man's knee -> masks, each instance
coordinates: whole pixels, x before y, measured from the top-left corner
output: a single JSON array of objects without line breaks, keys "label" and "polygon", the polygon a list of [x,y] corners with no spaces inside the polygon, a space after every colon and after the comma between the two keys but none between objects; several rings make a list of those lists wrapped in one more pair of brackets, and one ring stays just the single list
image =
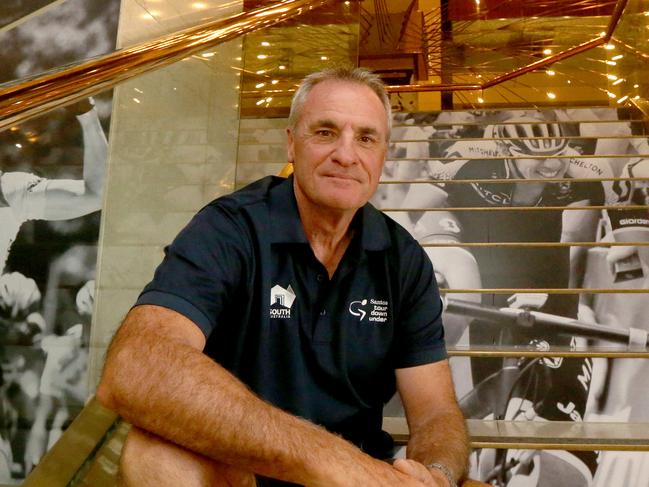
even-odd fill
[{"label": "man's knee", "polygon": [[123,448],[120,462],[119,487],[143,487],[154,486],[158,487],[183,485],[189,487],[252,487],[256,485],[254,475],[214,461],[169,442],[137,428],[133,427],[129,433]]}]

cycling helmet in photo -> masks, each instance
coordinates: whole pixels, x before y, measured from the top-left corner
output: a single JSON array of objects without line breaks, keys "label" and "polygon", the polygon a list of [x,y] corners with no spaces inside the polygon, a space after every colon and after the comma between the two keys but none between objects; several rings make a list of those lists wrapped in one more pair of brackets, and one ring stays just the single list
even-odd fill
[{"label": "cycling helmet in photo", "polygon": [[531,117],[520,117],[507,120],[502,124],[494,125],[487,128],[485,136],[497,139],[512,155],[521,156],[543,156],[550,157],[562,154],[568,145],[568,140],[565,136],[560,124]]}]

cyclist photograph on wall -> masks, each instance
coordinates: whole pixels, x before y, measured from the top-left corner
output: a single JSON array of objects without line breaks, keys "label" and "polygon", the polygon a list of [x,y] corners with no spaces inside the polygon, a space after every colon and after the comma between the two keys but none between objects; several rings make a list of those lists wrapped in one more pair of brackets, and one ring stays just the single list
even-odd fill
[{"label": "cyclist photograph on wall", "polygon": [[[462,347],[516,347],[522,350],[584,350],[601,342],[572,326],[574,322],[647,331],[648,300],[641,294],[623,293],[624,289],[649,288],[649,261],[642,246],[606,246],[607,241],[649,241],[648,209],[626,210],[625,205],[646,205],[646,182],[618,180],[627,177],[643,177],[649,154],[645,132],[612,109],[484,111],[396,115],[391,150],[383,176],[385,183],[373,202],[409,230],[425,248],[434,265],[441,288],[446,289],[445,328],[448,345]],[[536,421],[564,421],[605,420],[630,409],[639,414],[641,405],[628,394],[636,387],[628,382],[642,365],[587,358],[455,358],[451,361],[458,398],[468,418]],[[593,451],[505,451],[481,450],[472,457],[473,477],[502,486],[606,485],[601,460]],[[586,289],[621,289],[621,293],[587,293]],[[387,404],[386,416],[399,414],[398,406]],[[619,452],[608,462],[620,469]],[[635,310],[629,319],[628,308]]]}]

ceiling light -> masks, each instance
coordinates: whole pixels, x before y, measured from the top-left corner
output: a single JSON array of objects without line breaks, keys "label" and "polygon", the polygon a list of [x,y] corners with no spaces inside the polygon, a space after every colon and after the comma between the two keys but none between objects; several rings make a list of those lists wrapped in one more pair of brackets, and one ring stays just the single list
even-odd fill
[{"label": "ceiling light", "polygon": [[543,50],[543,54],[548,55],[552,54],[552,49],[547,48]]},{"label": "ceiling light", "polygon": [[207,8],[207,4],[206,4],[202,2],[195,2],[190,5],[195,9],[203,9]]},{"label": "ceiling light", "polygon": [[275,85],[278,84],[279,80],[275,79],[271,81],[271,84]]},{"label": "ceiling light", "polygon": [[261,44],[261,46],[268,47],[270,46],[270,43],[266,41],[262,41]]},{"label": "ceiling light", "polygon": [[265,70],[260,70],[256,71],[256,74],[261,74],[265,73]]},{"label": "ceiling light", "polygon": [[637,88],[640,86],[638,84],[634,84],[633,87],[633,88]]},{"label": "ceiling light", "polygon": [[554,76],[556,74],[555,71],[551,70],[547,70],[546,73],[546,74],[550,76]]},{"label": "ceiling light", "polygon": [[571,80],[567,80],[567,84],[571,84]]},{"label": "ceiling light", "polygon": [[556,99],[556,94],[552,92],[548,92],[546,93],[548,98],[552,99]]},{"label": "ceiling light", "polygon": [[616,66],[617,62],[608,60],[604,62],[608,65],[615,66]]},{"label": "ceiling light", "polygon": [[599,35],[600,37],[604,37],[606,34],[606,32],[604,31],[600,32]]},{"label": "ceiling light", "polygon": [[258,89],[264,87],[265,85],[265,83],[261,82],[263,83],[259,83],[255,85],[256,86],[254,87]]},{"label": "ceiling light", "polygon": [[139,104],[142,102],[137,98],[133,98],[133,101]]},{"label": "ceiling light", "polygon": [[618,55],[617,55],[611,58],[614,61],[618,60],[624,57],[622,56],[624,55],[620,54]]},{"label": "ceiling light", "polygon": [[320,59],[324,61],[328,60],[328,57],[326,56],[321,56]]},{"label": "ceiling light", "polygon": [[614,86],[619,84],[625,81],[625,79],[621,78],[617,80],[612,83],[613,86],[614,84]]},{"label": "ceiling light", "polygon": [[15,146],[16,147],[19,149],[21,149],[23,147],[22,144],[18,143],[16,143]]},{"label": "ceiling light", "polygon": [[608,74],[607,77],[609,80],[616,80],[618,79],[617,76],[610,74]]},{"label": "ceiling light", "polygon": [[286,68],[287,67],[283,65],[279,65],[279,69],[281,70],[285,70]]},{"label": "ceiling light", "polygon": [[137,88],[134,88],[135,91],[139,93],[143,93],[143,91]]},{"label": "ceiling light", "polygon": [[611,91],[606,91],[607,95],[611,98],[616,98],[616,95],[610,92]]},{"label": "ceiling light", "polygon": [[257,60],[258,59],[262,60],[267,58],[268,56],[264,54],[258,54],[257,56]]},{"label": "ceiling light", "polygon": [[271,101],[272,101],[273,98],[272,97],[268,97],[264,100],[268,103]]},{"label": "ceiling light", "polygon": [[636,100],[640,98],[640,97],[641,96],[637,95],[633,98]]},{"label": "ceiling light", "polygon": [[216,54],[213,52],[209,52],[207,53],[203,53],[201,56],[205,58],[209,58],[214,56]]},{"label": "ceiling light", "polygon": [[615,46],[614,45],[609,43],[610,44],[605,44],[604,47],[606,50],[611,50],[615,49]]},{"label": "ceiling light", "polygon": [[626,95],[622,97],[617,100],[617,104],[622,103],[628,99],[629,97],[630,96]]},{"label": "ceiling light", "polygon": [[265,99],[261,99],[257,101],[256,104],[258,106],[265,102]]},{"label": "ceiling light", "polygon": [[477,99],[479,103],[484,103],[484,99],[482,97],[478,97],[478,99]]}]

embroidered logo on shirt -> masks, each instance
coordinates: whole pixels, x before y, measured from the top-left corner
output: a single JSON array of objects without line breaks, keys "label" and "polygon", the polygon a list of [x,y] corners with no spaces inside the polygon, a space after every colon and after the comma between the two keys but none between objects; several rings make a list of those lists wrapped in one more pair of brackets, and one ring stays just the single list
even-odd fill
[{"label": "embroidered logo on shirt", "polygon": [[359,321],[363,321],[365,317],[369,315],[368,321],[382,323],[387,321],[388,317],[388,302],[383,300],[370,299],[370,300],[365,299],[357,301],[352,301],[349,306],[349,311],[351,315],[360,317]]},{"label": "embroidered logo on shirt", "polygon": [[276,285],[271,288],[270,295],[270,318],[291,318],[291,309],[296,296],[290,284],[286,289],[279,285]]}]

